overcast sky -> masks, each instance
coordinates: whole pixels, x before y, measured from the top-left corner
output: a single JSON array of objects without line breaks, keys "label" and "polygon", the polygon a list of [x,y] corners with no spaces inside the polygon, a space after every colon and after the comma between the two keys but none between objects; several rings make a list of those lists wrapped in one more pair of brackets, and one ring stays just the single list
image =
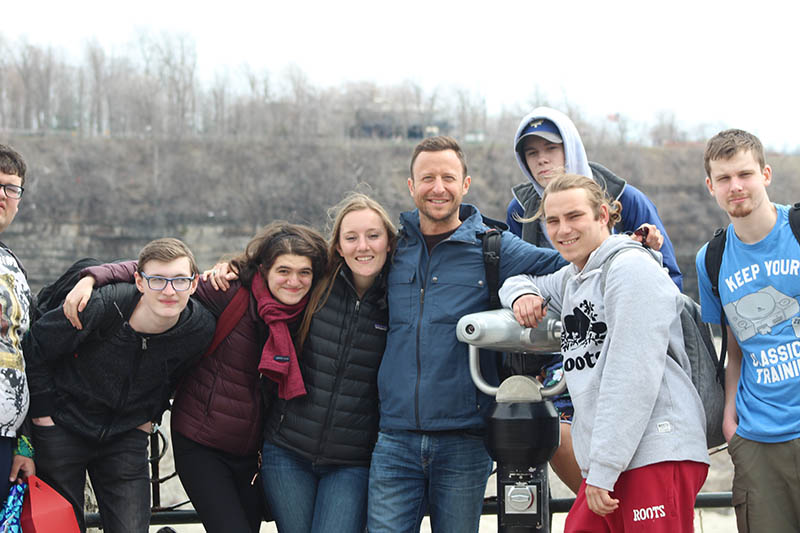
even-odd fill
[{"label": "overcast sky", "polygon": [[756,2],[685,0],[668,2],[555,0],[548,6],[545,1],[380,1],[224,1],[142,0],[135,2],[6,0],[0,34],[13,43],[22,38],[36,45],[53,45],[78,62],[85,43],[92,38],[108,49],[124,50],[139,30],[190,35],[196,44],[201,77],[207,81],[226,67],[231,71],[244,63],[278,74],[290,64],[298,65],[316,86],[330,86],[346,81],[371,80],[385,85],[411,79],[426,88],[460,86],[484,95],[491,112],[529,102],[537,87],[555,103],[568,99],[595,120],[617,112],[637,122],[653,122],[658,111],[672,111],[684,128],[708,123],[715,131],[723,127],[739,127],[756,133],[767,145],[780,150],[800,150],[798,62],[800,31],[796,3],[769,0]]}]

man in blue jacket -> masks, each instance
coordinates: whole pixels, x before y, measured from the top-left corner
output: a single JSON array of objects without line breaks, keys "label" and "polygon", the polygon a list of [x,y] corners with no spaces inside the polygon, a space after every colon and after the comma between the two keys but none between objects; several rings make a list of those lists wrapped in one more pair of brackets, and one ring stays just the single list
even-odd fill
[{"label": "man in blue jacket", "polygon": [[[456,324],[460,316],[489,309],[489,297],[484,266],[481,235],[488,229],[477,207],[461,203],[470,186],[464,155],[454,138],[435,136],[419,143],[412,156],[408,186],[417,209],[401,215],[402,228],[388,279],[389,333],[378,379],[381,430],[373,453],[370,472],[368,528],[371,533],[417,531],[426,510],[430,512],[432,531],[460,533],[478,530],[484,492],[492,462],[484,446],[485,415],[491,399],[476,389],[469,374],[467,346],[456,340]],[[500,281],[523,272],[544,274],[554,272],[567,263],[555,252],[528,244],[508,232],[503,232],[501,242]],[[481,361],[483,375],[496,380],[496,362],[490,356]]]}]

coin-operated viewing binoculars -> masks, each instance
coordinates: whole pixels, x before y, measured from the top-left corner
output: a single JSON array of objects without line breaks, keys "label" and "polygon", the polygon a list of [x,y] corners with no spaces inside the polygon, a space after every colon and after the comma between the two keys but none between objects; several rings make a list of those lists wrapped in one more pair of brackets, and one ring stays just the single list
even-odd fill
[{"label": "coin-operated viewing binoculars", "polygon": [[536,329],[520,326],[508,308],[465,315],[458,321],[457,334],[459,341],[469,344],[469,361],[471,376],[477,388],[488,395],[495,396],[496,402],[490,411],[488,433],[488,450],[497,465],[498,531],[502,533],[549,532],[549,499],[547,477],[547,463],[560,445],[559,417],[552,403],[546,398],[562,393],[567,387],[563,379],[551,387],[545,387],[533,377],[521,375],[511,376],[495,387],[486,382],[481,373],[479,349],[530,354],[559,354],[560,348],[561,324],[556,314],[549,312]]}]

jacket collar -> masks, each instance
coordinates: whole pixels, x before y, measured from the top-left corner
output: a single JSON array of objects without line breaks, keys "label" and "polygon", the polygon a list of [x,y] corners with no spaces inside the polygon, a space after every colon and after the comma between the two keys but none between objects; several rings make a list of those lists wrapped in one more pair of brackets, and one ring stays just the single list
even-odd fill
[{"label": "jacket collar", "polygon": [[[463,204],[460,206],[459,217],[461,224],[451,236],[448,240],[452,240],[473,243],[478,243],[478,235],[486,231],[482,216],[475,205],[469,204]],[[420,228],[420,221],[418,209],[401,213],[400,218],[401,226],[400,230],[402,235],[419,239],[423,239],[423,235]]]}]

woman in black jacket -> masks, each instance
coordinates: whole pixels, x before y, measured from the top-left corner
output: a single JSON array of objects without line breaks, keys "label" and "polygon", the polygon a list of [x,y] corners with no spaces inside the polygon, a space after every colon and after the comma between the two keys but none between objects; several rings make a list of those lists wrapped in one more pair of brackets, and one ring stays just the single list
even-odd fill
[{"label": "woman in black jacket", "polygon": [[274,402],[267,416],[261,470],[264,489],[279,530],[283,533],[329,532],[360,533],[365,529],[369,461],[378,431],[378,407],[377,374],[384,348],[388,321],[385,282],[387,259],[396,241],[396,230],[385,210],[376,202],[364,194],[355,193],[348,196],[332,211],[333,225],[329,243],[329,268],[326,276],[313,290],[297,339],[300,366],[307,394],[290,400]]}]

